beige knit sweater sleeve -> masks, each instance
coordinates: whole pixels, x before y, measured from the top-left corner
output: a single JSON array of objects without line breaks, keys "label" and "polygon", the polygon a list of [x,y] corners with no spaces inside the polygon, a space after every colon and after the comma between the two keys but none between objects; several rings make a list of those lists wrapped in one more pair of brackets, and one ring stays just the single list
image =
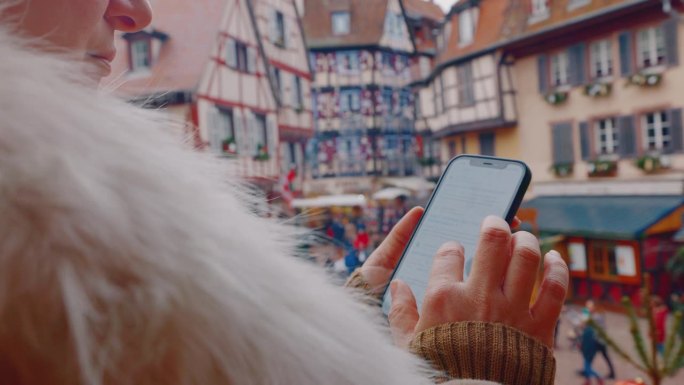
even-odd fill
[{"label": "beige knit sweater sleeve", "polygon": [[[411,351],[431,363],[440,372],[445,374],[436,380],[451,385],[486,385],[488,381],[508,385],[549,385],[554,383],[555,371],[555,360],[552,350],[537,340],[515,329],[502,324],[479,322],[461,322],[440,325],[426,330],[415,336],[410,346]],[[377,290],[372,291],[357,269],[347,282],[347,287],[363,290],[370,296],[375,297],[372,302],[378,303],[379,295]]]}]

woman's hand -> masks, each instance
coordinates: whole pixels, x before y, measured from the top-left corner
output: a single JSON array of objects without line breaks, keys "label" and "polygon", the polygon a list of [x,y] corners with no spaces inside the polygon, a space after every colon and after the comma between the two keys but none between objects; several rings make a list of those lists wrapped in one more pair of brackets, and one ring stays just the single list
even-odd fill
[{"label": "woman's hand", "polygon": [[[408,242],[424,211],[422,207],[414,207],[396,224],[381,244],[368,258],[361,268],[361,273],[370,288],[377,291],[386,286]],[[516,216],[513,222],[513,228],[519,226],[520,222]]]},{"label": "woman's hand", "polygon": [[406,347],[415,334],[441,324],[466,321],[478,321],[504,324],[515,328],[539,340],[552,349],[555,325],[565,299],[569,279],[567,266],[559,254],[553,251],[545,255],[543,277],[536,300],[530,303],[541,259],[541,254],[537,238],[528,232],[519,232],[513,235],[505,220],[493,216],[485,218],[471,273],[464,283],[464,248],[456,242],[443,245],[434,259],[420,316],[418,312],[415,299],[408,285],[400,281],[394,281],[391,286],[392,302],[389,318],[392,333],[397,344]]}]

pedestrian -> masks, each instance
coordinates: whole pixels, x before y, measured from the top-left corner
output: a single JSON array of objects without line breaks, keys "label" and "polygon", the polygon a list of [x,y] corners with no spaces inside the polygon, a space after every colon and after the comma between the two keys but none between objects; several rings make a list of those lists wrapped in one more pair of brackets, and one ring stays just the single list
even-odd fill
[{"label": "pedestrian", "polygon": [[[586,301],[585,307],[588,311],[589,315],[594,322],[604,330],[606,330],[606,315],[604,310],[600,306],[596,305],[592,299]],[[598,352],[602,355],[609,369],[609,372],[606,378],[611,379],[615,379],[615,370],[605,341],[597,335],[596,338]]]},{"label": "pedestrian", "polygon": [[664,355],[664,347],[666,335],[666,329],[667,317],[669,312],[667,307],[661,297],[655,295],[652,297],[653,315],[653,319],[655,326],[655,331],[656,335],[651,338],[655,338],[657,350],[659,354]]},{"label": "pedestrian", "polygon": [[[294,257],[298,232],[274,221],[257,217],[250,209],[258,200],[217,160],[185,147],[169,134],[179,127],[157,111],[144,111],[87,87],[106,75],[113,52],[115,31],[133,34],[149,26],[152,14],[147,0],[1,0],[0,13],[0,192],[0,380],[11,385],[176,385],[361,384],[430,385],[435,374],[426,370],[426,360],[448,375],[451,384],[472,384],[473,378],[509,384],[552,384],[555,367],[552,349],[553,329],[568,287],[567,267],[556,251],[545,255],[541,289],[529,306],[539,266],[528,261],[541,259],[537,237],[521,231],[513,235],[504,220],[492,216],[483,223],[472,275],[463,283],[463,248],[447,243],[433,259],[433,271],[420,315],[408,286],[395,281],[390,325],[395,345],[370,309],[347,290],[331,284],[320,270]],[[367,287],[384,288],[422,211],[416,208],[357,271]],[[495,335],[520,343],[516,351],[485,337]],[[488,371],[493,362],[510,370]],[[472,366],[473,374],[457,371]],[[476,360],[487,352],[490,361]],[[188,6],[205,3],[194,0]]]},{"label": "pedestrian", "polygon": [[596,336],[596,331],[590,325],[585,323],[581,338],[581,352],[583,359],[583,374],[585,378],[585,385],[589,385],[592,383],[591,379],[595,378],[599,385],[603,385],[603,380],[599,374],[593,369],[592,364],[595,357],[599,349],[599,342]]}]

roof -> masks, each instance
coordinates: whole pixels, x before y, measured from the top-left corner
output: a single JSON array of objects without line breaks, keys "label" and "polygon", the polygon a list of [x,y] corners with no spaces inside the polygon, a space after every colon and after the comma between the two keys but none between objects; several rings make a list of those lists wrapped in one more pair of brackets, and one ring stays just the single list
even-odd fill
[{"label": "roof", "polygon": [[198,84],[202,73],[209,59],[212,46],[215,42],[226,4],[225,0],[166,0],[154,2],[154,18],[151,25],[155,31],[168,35],[168,39],[164,41],[149,76],[128,78],[125,74],[129,67],[129,59],[127,42],[121,34],[116,40],[116,46],[119,53],[112,64],[112,75],[104,80],[103,84],[110,84],[116,91],[125,95],[137,95],[179,90],[194,90]]},{"label": "roof", "polygon": [[647,229],[684,204],[684,197],[680,196],[551,196],[536,198],[524,203],[523,207],[537,208],[538,214],[537,221],[541,232],[606,239],[636,239],[642,236]]},{"label": "roof", "polygon": [[444,19],[445,15],[441,8],[431,0],[402,0],[404,5],[405,13],[410,17],[421,17],[430,19],[437,22],[441,22]]},{"label": "roof", "polygon": [[[437,64],[442,64],[450,61],[485,49],[500,41],[503,37],[502,32],[504,29],[506,17],[509,7],[517,0],[483,0],[479,2],[479,14],[472,43],[461,47],[459,40],[459,14],[454,7],[448,17],[449,17],[451,31],[444,49],[440,51],[437,57]],[[459,7],[461,10],[465,7]]]},{"label": "roof", "polygon": [[[375,45],[379,43],[383,35],[384,23],[388,0],[305,0],[305,12],[303,18],[303,27],[309,48],[318,48],[348,46],[356,46]],[[336,36],[332,34],[331,13],[335,11],[350,11],[350,34]]]}]

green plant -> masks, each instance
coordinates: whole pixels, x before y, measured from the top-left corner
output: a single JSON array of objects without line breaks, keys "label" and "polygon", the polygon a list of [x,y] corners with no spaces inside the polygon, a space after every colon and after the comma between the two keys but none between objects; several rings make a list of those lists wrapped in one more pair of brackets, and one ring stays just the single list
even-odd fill
[{"label": "green plant", "polygon": [[660,84],[662,80],[662,74],[648,74],[638,73],[631,76],[626,80],[628,81],[627,85],[637,85],[643,87],[652,87],[656,86]]},{"label": "green plant", "polygon": [[573,163],[558,163],[551,166],[551,170],[556,176],[561,177],[565,177],[571,175],[573,172]]},{"label": "green plant", "polygon": [[660,170],[669,168],[669,157],[662,155],[657,155],[647,154],[640,157],[635,160],[635,166],[648,173],[655,172]]},{"label": "green plant", "polygon": [[589,176],[612,176],[616,174],[617,170],[617,161],[611,160],[606,160],[599,159],[588,162],[588,172]]},{"label": "green plant", "polygon": [[234,137],[228,137],[222,141],[222,150],[224,153],[231,154],[236,154],[237,152],[237,146]]},{"label": "green plant", "polygon": [[434,157],[420,157],[418,160],[419,164],[426,167],[429,166],[433,166],[433,165],[437,164],[437,159]]},{"label": "green plant", "polygon": [[602,97],[610,95],[612,91],[612,85],[609,83],[594,83],[588,84],[584,87],[584,94],[590,97]]},{"label": "green plant", "polygon": [[622,298],[622,303],[627,312],[630,323],[630,332],[639,358],[635,359],[631,356],[611,338],[603,328],[590,318],[589,325],[594,328],[601,339],[621,358],[625,360],[638,370],[647,375],[651,381],[651,385],[660,385],[664,378],[674,376],[684,365],[684,340],[679,336],[678,331],[682,322],[682,312],[675,313],[674,321],[668,333],[662,358],[658,358],[657,343],[654,337],[656,333],[651,288],[651,277],[647,273],[644,277],[644,294],[643,309],[648,321],[648,337],[649,341],[645,341],[641,331],[638,326],[637,313],[630,299],[626,297]]},{"label": "green plant", "polygon": [[262,144],[258,144],[257,147],[257,151],[255,157],[254,155],[254,160],[265,161],[270,159],[269,151],[268,150],[268,146]]},{"label": "green plant", "polygon": [[553,105],[558,105],[562,104],[567,101],[568,97],[568,93],[566,92],[560,91],[556,91],[551,93],[550,93],[545,96],[545,100],[550,104]]}]

